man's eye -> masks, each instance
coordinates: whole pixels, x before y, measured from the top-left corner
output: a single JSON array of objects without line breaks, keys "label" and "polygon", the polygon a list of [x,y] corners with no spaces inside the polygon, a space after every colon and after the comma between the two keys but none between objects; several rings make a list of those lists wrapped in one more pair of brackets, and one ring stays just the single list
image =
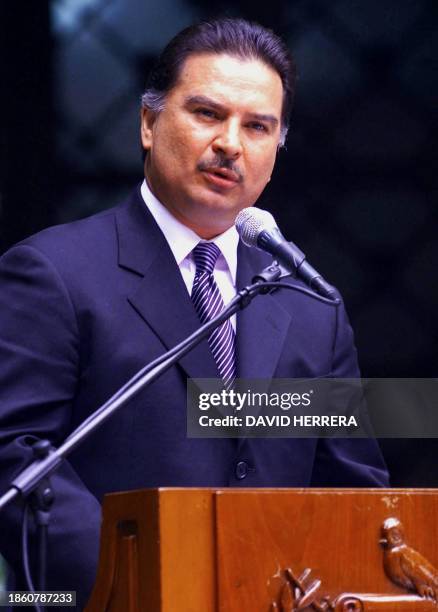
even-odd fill
[{"label": "man's eye", "polygon": [[217,116],[216,112],[210,109],[204,108],[197,108],[199,109],[195,109],[195,113],[203,117],[211,119],[217,118]]},{"label": "man's eye", "polygon": [[249,125],[250,128],[256,131],[263,132],[267,132],[267,128],[266,125],[256,122],[251,122]]}]

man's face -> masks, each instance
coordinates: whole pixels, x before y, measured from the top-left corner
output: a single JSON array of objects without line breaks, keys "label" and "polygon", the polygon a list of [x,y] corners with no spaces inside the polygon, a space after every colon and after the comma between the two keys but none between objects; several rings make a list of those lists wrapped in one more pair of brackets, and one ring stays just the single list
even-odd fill
[{"label": "man's face", "polygon": [[279,144],[283,89],[279,74],[259,60],[242,60],[226,54],[200,54],[190,56],[183,65],[178,81],[166,97],[164,109],[156,115],[146,110],[142,110],[142,144],[148,152],[145,164],[145,173],[151,189],[162,203],[182,222],[204,238],[210,238],[230,228],[240,210],[255,203],[270,178]]}]

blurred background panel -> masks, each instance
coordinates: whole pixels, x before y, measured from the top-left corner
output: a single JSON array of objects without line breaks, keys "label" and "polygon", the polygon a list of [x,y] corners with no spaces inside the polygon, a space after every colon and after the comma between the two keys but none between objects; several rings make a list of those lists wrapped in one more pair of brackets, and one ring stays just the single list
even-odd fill
[{"label": "blurred background panel", "polygon": [[[10,2],[1,4],[2,124],[1,137],[0,250],[44,227],[84,217],[118,203],[143,177],[138,125],[140,97],[153,60],[170,37],[194,21],[219,15],[239,16],[258,21],[283,35],[296,58],[299,76],[296,103],[286,149],[281,151],[273,178],[259,204],[272,210],[285,234],[306,252],[310,261],[343,293],[356,336],[363,376],[390,377],[434,377],[438,371],[438,282],[436,113],[438,100],[437,57],[437,29],[438,7],[436,0],[331,0],[272,1],[258,4],[248,0],[216,1],[213,14],[206,0],[41,0],[25,5]],[[396,486],[437,486],[436,441],[384,441],[383,446]]]}]

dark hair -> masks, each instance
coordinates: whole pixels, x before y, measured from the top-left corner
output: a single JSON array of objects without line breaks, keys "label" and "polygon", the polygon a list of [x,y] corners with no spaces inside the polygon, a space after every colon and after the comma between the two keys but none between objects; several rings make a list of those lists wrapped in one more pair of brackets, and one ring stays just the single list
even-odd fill
[{"label": "dark hair", "polygon": [[257,24],[241,19],[222,18],[211,21],[205,21],[186,28],[174,37],[163,50],[149,76],[147,87],[142,97],[142,106],[158,113],[164,108],[165,96],[176,84],[183,64],[190,55],[201,53],[228,54],[244,59],[258,59],[274,69],[280,76],[283,87],[283,99],[281,123],[281,144],[283,144],[287,133],[295,89],[296,71],[294,62],[285,43],[274,32]]}]

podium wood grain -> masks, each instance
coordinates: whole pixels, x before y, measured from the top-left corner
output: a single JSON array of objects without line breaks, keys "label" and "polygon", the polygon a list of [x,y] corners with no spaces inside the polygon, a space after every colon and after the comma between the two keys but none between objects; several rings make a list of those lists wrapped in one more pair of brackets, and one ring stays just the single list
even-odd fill
[{"label": "podium wood grain", "polygon": [[[438,609],[434,603],[396,585],[384,572],[381,527],[386,518],[394,517],[403,523],[407,541],[433,565],[438,566],[438,492],[434,490],[274,489],[158,489],[111,494],[105,498],[99,570],[94,590],[87,608],[87,612],[268,612],[280,609],[279,596],[285,584],[285,569],[290,568],[297,577],[307,568],[311,570],[309,578],[321,581],[315,603],[329,601],[335,606],[326,610],[356,610],[339,607],[336,598],[343,594],[364,594],[364,611],[418,612]],[[313,606],[302,609],[316,610]]]}]

